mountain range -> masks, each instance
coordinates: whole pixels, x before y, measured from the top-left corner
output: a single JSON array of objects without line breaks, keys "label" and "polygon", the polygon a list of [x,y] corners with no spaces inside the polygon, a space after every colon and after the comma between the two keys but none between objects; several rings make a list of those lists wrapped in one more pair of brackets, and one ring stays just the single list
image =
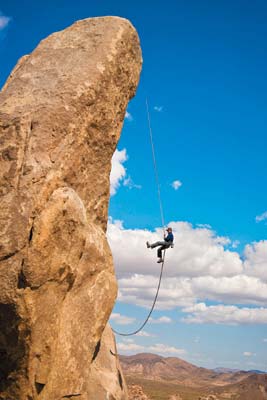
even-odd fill
[{"label": "mountain range", "polygon": [[130,356],[120,356],[120,362],[128,383],[141,385],[144,390],[153,399],[169,399],[171,395],[179,395],[182,400],[203,398],[200,396],[213,396],[217,399],[262,400],[267,400],[267,375],[261,372],[233,370],[225,368],[219,368],[215,370],[199,367],[181,359],[176,357],[165,357],[154,354],[146,353],[143,353]]},{"label": "mountain range", "polygon": [[120,356],[121,365],[126,375],[133,375],[152,380],[163,380],[196,387],[200,386],[211,385],[220,386],[240,382],[253,374],[252,372],[227,370],[224,372],[198,367],[188,362],[176,357],[165,357],[154,354],[146,353],[143,353],[130,356]]}]

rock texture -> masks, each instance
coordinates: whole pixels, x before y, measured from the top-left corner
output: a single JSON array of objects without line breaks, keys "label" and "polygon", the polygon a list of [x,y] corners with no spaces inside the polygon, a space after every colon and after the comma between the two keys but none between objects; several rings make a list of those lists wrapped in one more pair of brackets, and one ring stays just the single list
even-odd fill
[{"label": "rock texture", "polygon": [[121,400],[127,397],[124,381],[114,351],[115,343],[109,327],[104,331],[116,297],[117,289],[111,253],[105,235],[109,194],[109,178],[112,156],[120,134],[128,101],[133,97],[138,83],[142,59],[137,33],[127,20],[114,17],[105,17],[82,20],[63,31],[53,34],[39,44],[32,54],[21,59],[10,76],[0,95],[0,328],[0,400],[55,400],[66,399]]},{"label": "rock texture", "polygon": [[130,385],[129,388],[129,400],[150,400],[150,399],[143,391],[142,387],[139,385]]}]

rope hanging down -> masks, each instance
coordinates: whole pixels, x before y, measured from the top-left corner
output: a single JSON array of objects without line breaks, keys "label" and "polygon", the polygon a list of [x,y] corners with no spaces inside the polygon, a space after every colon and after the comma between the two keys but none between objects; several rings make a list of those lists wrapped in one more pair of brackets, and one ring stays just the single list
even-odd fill
[{"label": "rope hanging down", "polygon": [[162,227],[163,231],[163,236],[165,232],[165,230],[164,232],[165,226],[163,210],[163,207],[161,199],[160,185],[158,171],[155,153],[152,131],[150,119],[150,114],[149,112],[148,101],[146,97],[146,103],[147,115],[149,130],[151,147],[152,151],[153,162],[154,168],[155,177],[157,188],[158,198],[160,210],[161,220]]},{"label": "rope hanging down", "polygon": [[[165,227],[163,209],[161,198],[160,186],[157,166],[154,145],[152,131],[151,127],[149,110],[147,98],[146,101],[146,105],[147,115],[149,130],[151,147],[152,151],[153,163],[154,166],[155,178],[157,186],[158,198],[160,210],[161,220],[163,232],[164,235],[165,231]],[[145,320],[140,327],[136,330],[132,332],[128,333],[123,333],[119,332],[113,328],[112,329],[113,332],[118,335],[123,336],[130,336],[134,335],[138,333],[144,328],[148,321],[155,307],[157,300],[161,284],[162,277],[165,259],[165,254],[166,250],[165,248],[163,255],[163,261],[161,264],[161,268],[158,285],[155,297],[153,303],[149,312]]]}]

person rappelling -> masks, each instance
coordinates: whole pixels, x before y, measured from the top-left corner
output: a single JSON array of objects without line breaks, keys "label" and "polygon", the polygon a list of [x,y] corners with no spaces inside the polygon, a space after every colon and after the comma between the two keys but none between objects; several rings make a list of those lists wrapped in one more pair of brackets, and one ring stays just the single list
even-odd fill
[{"label": "person rappelling", "polygon": [[[126,337],[135,335],[142,331],[148,322],[152,314],[156,304],[160,289],[161,284],[165,258],[165,250],[173,246],[174,238],[171,226],[166,229],[167,234],[165,234],[165,230],[164,228],[165,224],[164,219],[163,208],[161,199],[159,178],[158,175],[156,159],[153,140],[152,130],[151,128],[149,111],[147,98],[146,103],[148,123],[150,138],[152,153],[154,168],[155,172],[155,176],[158,192],[158,197],[160,209],[161,220],[164,233],[164,241],[159,241],[152,244],[146,241],[147,248],[152,248],[159,247],[157,253],[159,260],[156,262],[161,263],[160,275],[157,288],[153,302],[148,314],[142,324],[136,329],[131,332],[120,332],[113,328],[111,329],[115,334]],[[162,258],[162,251],[164,251],[164,255]]]},{"label": "person rappelling", "polygon": [[158,241],[154,243],[150,244],[149,242],[146,242],[147,248],[151,248],[152,249],[156,247],[160,246],[158,250],[157,249],[157,254],[158,258],[159,258],[157,262],[159,263],[163,263],[162,252],[164,250],[168,249],[168,248],[173,246],[174,238],[171,227],[168,227],[165,231],[169,233],[166,235],[164,235],[164,241]]}]

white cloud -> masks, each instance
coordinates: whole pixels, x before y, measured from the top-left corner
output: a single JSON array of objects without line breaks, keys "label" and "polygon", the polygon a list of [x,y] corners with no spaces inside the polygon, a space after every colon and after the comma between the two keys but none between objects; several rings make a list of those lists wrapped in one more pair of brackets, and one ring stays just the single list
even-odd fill
[{"label": "white cloud", "polygon": [[[156,308],[161,310],[168,309],[173,309],[177,307],[187,307],[195,304],[198,299],[203,301],[207,299],[219,302],[246,304],[265,305],[267,302],[267,284],[254,277],[250,277],[243,275],[238,275],[233,277],[216,277],[208,276],[188,278],[184,277],[164,277],[161,284],[160,294],[157,301]],[[150,308],[155,295],[156,289],[158,282],[158,277],[135,274],[133,276],[119,279],[119,301],[126,303],[134,304],[145,307]]]},{"label": "white cloud", "polygon": [[128,338],[124,338],[123,341],[127,343],[134,343],[134,339]]},{"label": "white cloud", "polygon": [[209,276],[193,278],[191,282],[192,284],[192,290],[198,299],[205,299],[205,297],[211,300],[222,301],[227,303],[254,304],[263,305],[267,303],[267,284],[259,279],[255,277],[240,274],[232,277],[222,277],[220,278]]},{"label": "white cloud", "polygon": [[117,343],[117,348],[120,353],[128,353],[137,352],[141,352],[145,351],[145,347],[141,345],[139,345],[135,343],[127,343],[119,342],[121,343]]},{"label": "white cloud", "polygon": [[[158,282],[158,278],[150,275],[143,275],[135,274],[128,278],[123,278],[119,279],[119,295],[118,300],[122,302],[141,306],[149,309],[154,299]],[[156,309],[172,309],[178,306],[185,306],[192,305],[195,300],[191,285],[189,279],[179,278],[164,278],[161,284],[160,294],[156,305]]]},{"label": "white cloud", "polygon": [[246,324],[267,324],[267,308],[239,308],[235,306],[222,305],[208,306],[204,303],[199,303],[192,306],[184,309],[182,311],[190,314],[183,318],[183,322],[190,323],[194,323],[201,324],[206,323],[225,324],[229,325]]},{"label": "white cloud", "polygon": [[263,342],[267,343],[267,338],[265,338],[264,337]]},{"label": "white cloud", "polygon": [[247,357],[255,356],[257,354],[248,351],[244,351],[246,352],[243,352],[243,354],[246,358]]},{"label": "white cloud", "polygon": [[[199,302],[214,301],[218,303],[261,306],[267,306],[267,284],[265,276],[267,270],[266,259],[266,240],[246,246],[243,260],[237,252],[227,249],[232,240],[226,237],[220,237],[207,225],[198,226],[194,227],[186,222],[174,222],[169,224],[173,228],[175,239],[175,248],[167,250],[163,278],[156,306],[156,310],[168,310],[180,307],[186,308],[194,305]],[[151,231],[139,229],[125,229],[121,221],[110,221],[108,227],[108,239],[112,250],[119,287],[118,301],[137,305],[149,309],[154,299],[159,277],[160,267],[157,263],[156,250],[146,249],[146,241],[153,242],[161,239],[162,233],[161,227]],[[258,311],[252,311],[254,316]]]},{"label": "white cloud", "polygon": [[126,149],[124,149],[120,151],[116,149],[115,153],[113,154],[112,161],[112,166],[110,176],[110,190],[111,196],[115,194],[121,182],[124,178],[126,175],[126,170],[123,164],[127,159],[128,158],[127,156]]},{"label": "white cloud", "polygon": [[141,185],[135,184],[130,176],[128,176],[128,177],[124,179],[123,184],[125,186],[129,188],[129,189],[133,189],[133,188],[137,189],[141,189],[142,187]]},{"label": "white cloud", "polygon": [[148,347],[148,350],[155,353],[163,355],[182,355],[186,354],[186,350],[184,349],[177,348],[172,346],[168,346],[160,343]]},{"label": "white cloud", "polygon": [[[233,276],[242,272],[243,268],[242,262],[237,252],[229,251],[223,247],[231,241],[227,238],[218,236],[211,229],[194,227],[189,222],[173,222],[167,225],[172,226],[175,240],[175,245],[174,249],[168,249],[166,253],[166,261],[165,276],[172,277],[182,276],[187,277],[212,275],[210,276]],[[155,265],[157,259],[155,250],[147,249],[145,245],[146,241],[154,242],[162,239],[162,229],[158,228],[153,232],[147,230],[135,229],[125,229],[114,224],[109,224],[107,233],[109,242],[112,250],[117,274],[119,278],[135,274],[158,276],[158,265]]]},{"label": "white cloud", "polygon": [[123,342],[118,343],[117,346],[119,352],[122,353],[126,354],[130,354],[134,352],[149,352],[159,354],[164,356],[169,355],[176,356],[180,356],[186,354],[186,350],[167,345],[160,343],[155,344],[150,346],[145,346],[132,342],[128,342],[124,340],[123,341]]},{"label": "white cloud", "polygon": [[207,224],[202,224],[200,223],[196,225],[199,229],[200,228],[212,229],[211,225]]},{"label": "white cloud", "polygon": [[132,324],[135,320],[135,318],[131,318],[126,316],[124,316],[119,313],[112,313],[110,317],[111,320],[120,325],[125,325]]},{"label": "white cloud", "polygon": [[262,241],[252,243],[252,244],[246,246],[244,252],[246,259],[244,263],[245,269],[247,274],[250,275],[256,276],[266,281],[267,279],[267,240],[260,240]]},{"label": "white cloud", "polygon": [[141,189],[142,187],[141,185],[135,184],[130,176],[127,176],[127,171],[124,165],[124,163],[128,160],[128,156],[126,150],[126,149],[121,150],[116,149],[114,153],[112,158],[110,178],[110,192],[111,196],[115,195],[117,191],[121,184],[126,187],[130,189]]},{"label": "white cloud", "polygon": [[141,331],[137,333],[136,336],[143,337],[155,337],[156,335],[149,333],[145,331]]},{"label": "white cloud", "polygon": [[182,185],[182,182],[180,180],[176,180],[174,181],[173,181],[171,185],[174,189],[174,190],[178,190]]},{"label": "white cloud", "polygon": [[133,118],[130,112],[126,111],[125,115],[125,119],[126,119],[131,122],[132,120],[133,122]]},{"label": "white cloud", "polygon": [[156,319],[152,318],[150,318],[150,323],[155,324],[168,324],[172,322],[172,319],[166,316],[162,316]]},{"label": "white cloud", "polygon": [[261,214],[257,216],[256,217],[255,219],[257,223],[262,221],[267,220],[267,211],[266,211]]},{"label": "white cloud", "polygon": [[2,30],[7,27],[9,23],[11,20],[11,18],[6,16],[0,15],[0,30]]},{"label": "white cloud", "polygon": [[158,112],[162,112],[163,110],[163,106],[154,106],[154,110]]}]

